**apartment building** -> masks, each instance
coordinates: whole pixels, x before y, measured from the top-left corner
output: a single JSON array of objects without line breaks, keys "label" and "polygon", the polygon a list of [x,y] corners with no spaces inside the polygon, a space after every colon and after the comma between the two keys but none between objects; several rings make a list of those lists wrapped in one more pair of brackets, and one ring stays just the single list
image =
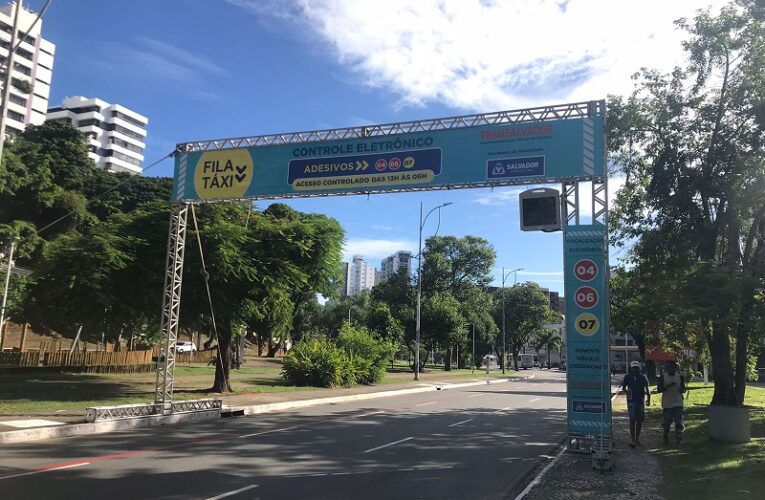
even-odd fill
[{"label": "apartment building", "polygon": [[399,251],[381,261],[380,280],[385,280],[399,272],[401,270],[406,270],[407,275],[411,275],[412,269],[412,253],[409,251]]},{"label": "apartment building", "polygon": [[[23,8],[19,11],[18,30],[16,41],[17,48],[14,57],[14,66],[11,70],[11,85],[6,114],[6,136],[21,133],[29,124],[38,125],[45,121],[49,98],[55,52],[55,45],[41,37],[42,19],[32,26],[38,14]],[[0,8],[0,75],[4,76],[8,66],[16,3],[12,3]]]},{"label": "apartment building", "polygon": [[375,267],[367,263],[362,255],[354,255],[351,263],[345,266],[345,295],[350,296],[355,295],[365,290],[371,290],[379,281],[380,274]]},{"label": "apartment building", "polygon": [[48,108],[48,120],[69,124],[86,134],[90,156],[98,166],[108,171],[138,174],[142,172],[141,164],[144,159],[144,153],[148,118],[118,104],[110,104],[100,99],[77,96],[64,99],[62,105]]}]

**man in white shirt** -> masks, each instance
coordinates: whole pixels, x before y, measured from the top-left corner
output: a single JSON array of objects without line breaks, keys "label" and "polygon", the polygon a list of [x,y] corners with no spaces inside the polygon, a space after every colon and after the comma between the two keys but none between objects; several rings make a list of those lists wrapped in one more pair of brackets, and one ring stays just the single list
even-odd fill
[{"label": "man in white shirt", "polygon": [[684,413],[684,406],[683,395],[686,391],[686,389],[684,377],[677,372],[677,364],[674,360],[667,363],[667,372],[662,374],[659,378],[657,386],[658,392],[662,393],[664,444],[668,446],[669,442],[668,434],[671,425],[673,421],[675,425],[676,448],[679,448],[682,439],[684,427],[683,421]]}]

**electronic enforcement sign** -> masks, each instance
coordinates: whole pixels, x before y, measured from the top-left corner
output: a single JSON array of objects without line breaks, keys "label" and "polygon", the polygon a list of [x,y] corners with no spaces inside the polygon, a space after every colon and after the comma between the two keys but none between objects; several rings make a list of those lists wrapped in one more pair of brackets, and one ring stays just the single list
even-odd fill
[{"label": "electronic enforcement sign", "polygon": [[591,434],[610,433],[611,413],[609,366],[609,343],[607,310],[605,300],[608,281],[606,261],[606,227],[600,224],[586,225],[570,225],[566,227],[564,256],[567,335],[567,369],[568,419],[569,433],[580,434]]}]

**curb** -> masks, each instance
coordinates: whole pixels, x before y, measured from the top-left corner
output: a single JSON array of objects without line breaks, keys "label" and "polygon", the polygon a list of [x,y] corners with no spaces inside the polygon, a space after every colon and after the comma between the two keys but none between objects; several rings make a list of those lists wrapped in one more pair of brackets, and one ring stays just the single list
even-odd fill
[{"label": "curb", "polygon": [[87,423],[25,429],[14,431],[0,432],[0,444],[6,444],[68,437],[80,435],[98,434],[122,431],[139,428],[146,428],[185,423],[191,423],[220,418],[221,410],[208,410],[199,412],[179,413],[168,416],[149,416],[91,423]]},{"label": "curb", "polygon": [[475,386],[533,379],[535,375],[528,376],[500,378],[476,382],[461,383],[437,382],[414,388],[358,394],[347,396],[341,396],[246,406],[224,406],[223,410],[210,410],[175,414],[168,416],[148,416],[90,423],[74,424],[0,432],[0,444],[5,444],[52,439],[91,434],[99,434],[137,429],[206,421],[220,418],[222,412],[241,410],[247,415],[251,415],[329,404],[376,399],[402,395]]}]

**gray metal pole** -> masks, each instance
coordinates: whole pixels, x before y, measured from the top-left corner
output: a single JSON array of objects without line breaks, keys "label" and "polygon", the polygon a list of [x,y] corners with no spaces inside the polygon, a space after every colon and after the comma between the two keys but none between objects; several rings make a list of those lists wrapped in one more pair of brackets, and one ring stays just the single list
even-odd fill
[{"label": "gray metal pole", "polygon": [[5,316],[6,308],[10,277],[13,264],[13,258],[16,240],[15,237],[11,242],[8,258],[4,283],[4,289],[2,301],[2,305],[0,308],[0,345],[3,345],[2,338],[4,331]]},{"label": "gray metal pole", "polygon": [[476,366],[475,361],[475,326],[473,323],[472,328],[472,353],[471,357],[472,365],[471,373],[475,373],[474,372]]},{"label": "gray metal pole", "polygon": [[420,345],[421,311],[421,279],[422,257],[422,235],[423,223],[422,219],[423,205],[421,201],[420,207],[419,228],[418,259],[418,285],[417,294],[416,317],[415,357],[415,373],[414,380],[417,381],[419,380],[420,361],[419,357]]},{"label": "gray metal pole", "polygon": [[15,7],[13,26],[11,35],[9,52],[5,76],[3,84],[2,101],[0,104],[0,158],[2,158],[3,148],[5,138],[7,111],[7,104],[9,100],[12,81],[12,72],[14,68],[14,57],[18,31],[18,25],[19,13],[22,8],[22,0],[17,0]]},{"label": "gray metal pole", "polygon": [[504,267],[502,267],[502,350],[501,361],[502,373],[505,374],[505,369],[506,337],[506,328],[505,299],[505,295],[504,291],[505,285],[505,276]]}]

